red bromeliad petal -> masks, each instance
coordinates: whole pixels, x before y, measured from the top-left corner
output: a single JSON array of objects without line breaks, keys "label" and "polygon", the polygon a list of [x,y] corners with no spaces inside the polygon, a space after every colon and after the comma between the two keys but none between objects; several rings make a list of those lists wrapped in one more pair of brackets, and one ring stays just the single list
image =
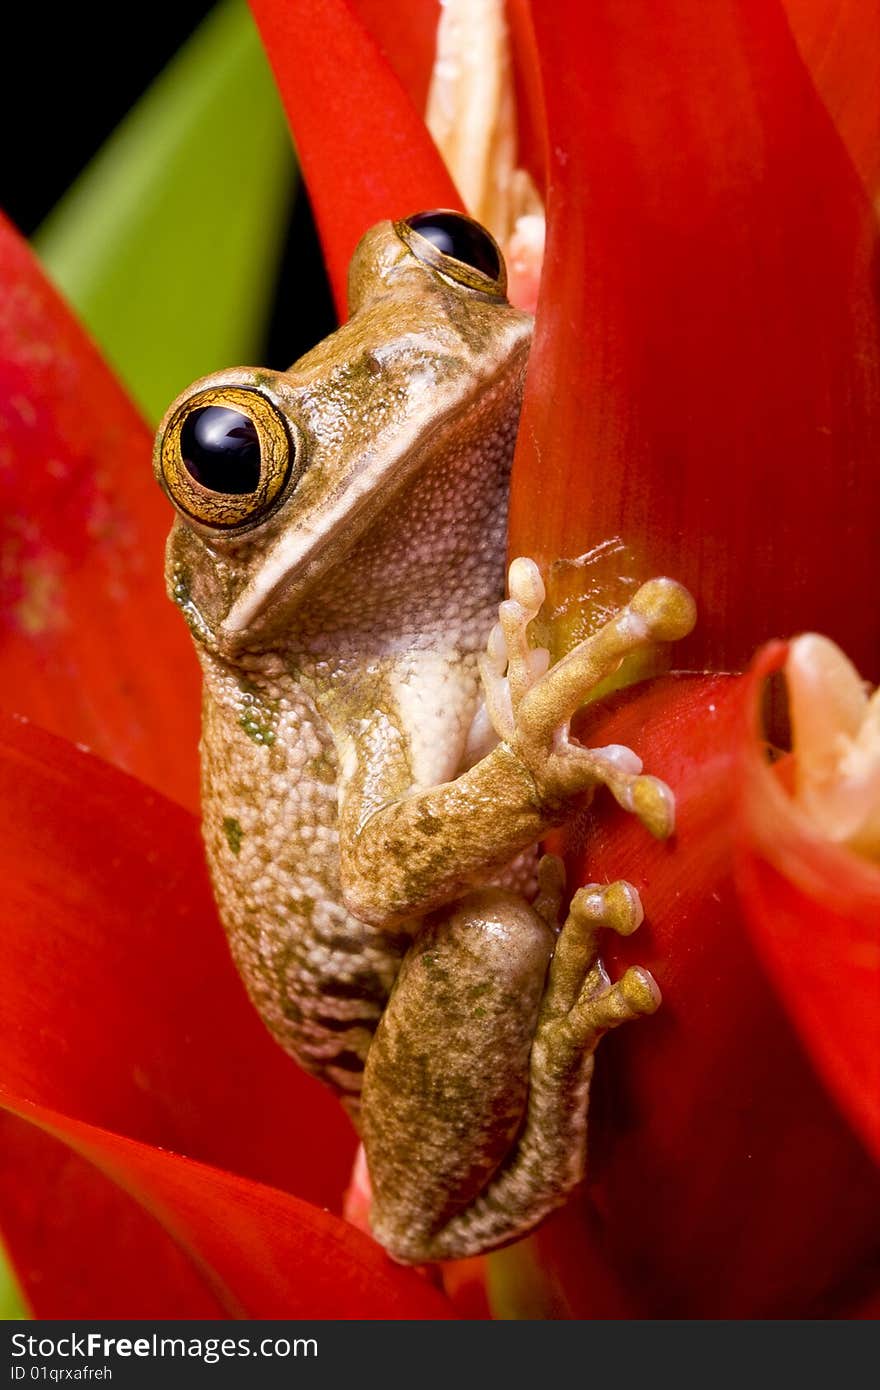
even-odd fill
[{"label": "red bromeliad petal", "polygon": [[880,1162],[880,867],[821,837],[792,801],[766,762],[759,726],[759,703],[764,679],[784,664],[787,647],[780,643],[763,650],[757,658],[747,686],[738,775],[742,794],[737,852],[737,874],[754,943],[818,1071],[863,1139]]},{"label": "red bromeliad petal", "polygon": [[542,196],[545,190],[548,152],[547,147],[547,127],[539,58],[535,36],[530,0],[507,0],[507,16],[511,38],[515,83],[519,164],[530,172]]},{"label": "red bromeliad petal", "polygon": [[[354,1135],[333,1097],[283,1055],[261,1026],[232,967],[210,896],[197,828],[191,815],[98,760],[23,722],[3,720],[0,747],[0,841],[7,895],[7,928],[0,938],[0,1104],[58,1138],[142,1205],[194,1265],[202,1298],[213,1296],[225,1315],[243,1310],[252,1316],[405,1315],[408,1307],[425,1314],[443,1304],[420,1280],[393,1267],[370,1241],[309,1204],[338,1205],[354,1151]],[[21,1195],[42,1177],[18,1166],[18,1181],[6,1170],[0,1187],[22,1271],[33,1275],[32,1244],[51,1221],[51,1203],[66,1200],[54,1187],[23,1217]],[[151,1270],[170,1260],[166,1241],[154,1231],[144,1243]],[[83,1248],[98,1262],[103,1253],[80,1226]],[[74,1179],[97,1201],[94,1187],[74,1164]],[[177,1256],[172,1273],[180,1284],[193,1284]],[[137,1312],[137,1277],[127,1312]]]},{"label": "red bromeliad petal", "polygon": [[461,207],[461,201],[415,105],[354,7],[345,0],[300,0],[293,6],[274,0],[250,0],[285,105],[321,237],[339,312],[344,316],[348,265],[356,243],[368,228],[383,219],[403,217],[425,207]]},{"label": "red bromeliad petal", "polygon": [[162,556],[171,513],[150,475],[151,434],[94,347],[42,273],[24,241],[0,219],[0,481],[3,536],[0,575],[0,655],[4,677],[4,704],[70,739],[86,743],[103,756],[186,803],[195,804],[197,781],[198,671],[186,632],[164,595]]},{"label": "red bromeliad petal", "polygon": [[131,1318],[223,1317],[226,1313],[202,1272],[148,1211],[88,1161],[33,1124],[0,1109],[0,1209],[3,1238],[35,1316],[42,1318]]},{"label": "red bromeliad petal", "polygon": [[350,0],[350,4],[377,44],[399,78],[417,112],[424,114],[436,50],[436,37],[441,11],[440,0]]},{"label": "red bromeliad petal", "polygon": [[874,199],[880,191],[880,104],[876,98],[880,86],[880,8],[859,0],[781,0],[798,48],[870,198]]},{"label": "red bromeliad petal", "polygon": [[512,549],[547,562],[622,537],[630,553],[593,566],[584,582],[614,591],[617,576],[670,572],[694,590],[701,616],[694,636],[676,652],[676,662],[717,668],[744,665],[759,639],[809,627],[833,636],[868,676],[879,674],[880,609],[864,600],[875,565],[874,519],[880,510],[877,313],[873,289],[877,249],[875,216],[798,53],[777,0],[672,0],[662,7],[626,0],[598,0],[595,4],[533,7],[549,124],[548,245],[514,479]]},{"label": "red bromeliad petal", "polygon": [[[625,694],[613,710],[591,717],[584,732],[590,744],[623,743],[637,748],[648,770],[668,780],[677,797],[677,833],[670,843],[653,842],[633,818],[601,798],[594,814],[568,837],[578,881],[629,879],[642,893],[647,921],[631,939],[607,938],[605,953],[612,974],[635,962],[652,969],[664,996],[657,1016],[622,1027],[600,1045],[591,1122],[591,1164],[584,1198],[571,1203],[531,1245],[539,1265],[550,1269],[559,1306],[568,1316],[715,1317],[835,1315],[865,1292],[879,1252],[875,1219],[880,1175],[821,1085],[750,944],[732,875],[738,732],[743,716],[744,678],[669,678]],[[829,942],[829,970],[845,968],[846,952]]]},{"label": "red bromeliad petal", "polygon": [[[447,1300],[416,1273],[393,1264],[377,1244],[341,1220],[295,1196],[84,1123],[70,1116],[19,1101],[9,1108],[58,1138],[143,1206],[188,1261],[195,1304],[178,1310],[176,1316],[205,1316],[210,1298],[216,1303],[216,1316],[231,1318],[439,1318],[455,1316]],[[80,1229],[81,1240],[92,1242],[95,1234],[84,1224]],[[106,1308],[92,1305],[86,1315],[107,1316]],[[155,1254],[156,1239],[152,1231],[146,1243],[148,1254]],[[145,1316],[133,1300],[129,1305],[128,1316]],[[139,1251],[128,1250],[128,1259],[137,1264]],[[135,1290],[142,1279],[136,1271]]]}]

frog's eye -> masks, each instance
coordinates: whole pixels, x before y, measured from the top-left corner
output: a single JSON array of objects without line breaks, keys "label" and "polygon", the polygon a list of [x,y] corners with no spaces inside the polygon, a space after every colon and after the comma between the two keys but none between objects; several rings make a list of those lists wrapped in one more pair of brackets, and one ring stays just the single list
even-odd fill
[{"label": "frog's eye", "polygon": [[159,447],[162,478],[174,504],[189,517],[205,525],[224,529],[256,524],[271,510],[291,472],[294,450],[285,421],[268,399],[257,391],[232,387],[210,388],[185,400],[170,417]]},{"label": "frog's eye", "polygon": [[462,213],[443,209],[418,213],[394,225],[397,233],[418,259],[468,287],[503,298],[506,288],[506,272],[503,257],[494,239],[480,223]]}]

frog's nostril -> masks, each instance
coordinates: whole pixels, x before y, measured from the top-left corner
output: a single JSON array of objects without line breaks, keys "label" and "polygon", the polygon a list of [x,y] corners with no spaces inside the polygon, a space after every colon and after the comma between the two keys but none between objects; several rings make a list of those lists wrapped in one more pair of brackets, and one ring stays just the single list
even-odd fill
[{"label": "frog's nostril", "polygon": [[211,491],[231,495],[243,495],[255,492],[259,486],[261,470],[261,452],[259,436],[254,420],[239,412],[222,406],[209,406],[192,411],[183,424],[180,437],[180,453],[187,471],[196,482]]}]

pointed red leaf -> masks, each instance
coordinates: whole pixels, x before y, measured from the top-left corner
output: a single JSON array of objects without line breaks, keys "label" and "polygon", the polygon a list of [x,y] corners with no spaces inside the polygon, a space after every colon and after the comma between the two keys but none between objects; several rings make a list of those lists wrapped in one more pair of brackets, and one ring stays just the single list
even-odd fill
[{"label": "pointed red leaf", "polygon": [[[444,1297],[415,1272],[393,1264],[377,1244],[345,1222],[295,1196],[87,1124],[71,1116],[28,1103],[0,1097],[0,1103],[63,1141],[142,1205],[184,1253],[226,1318],[335,1318],[387,1319],[453,1317],[453,1311]],[[89,1315],[107,1316],[102,1309],[93,1307]],[[92,1240],[87,1229],[82,1229],[83,1240]],[[128,1256],[137,1261],[136,1248]]]},{"label": "pointed red leaf", "polygon": [[744,664],[760,639],[807,627],[826,632],[842,645],[867,676],[880,674],[880,608],[864,600],[875,571],[875,518],[880,510],[880,378],[876,297],[877,223],[871,206],[810,79],[777,0],[673,0],[663,5],[601,0],[586,6],[533,6],[549,126],[548,245],[515,471],[511,526],[513,550],[543,560],[583,554],[619,536],[629,550],[587,573],[584,586],[612,589],[619,574],[672,573],[694,590],[701,618],[694,635],[675,655],[683,664],[727,668]]},{"label": "pointed red leaf", "polygon": [[437,30],[441,14],[441,0],[350,0],[351,7],[363,23],[400,80],[417,112],[423,114],[426,108],[428,91],[435,57]]},{"label": "pointed red leaf", "polygon": [[760,726],[760,698],[765,678],[784,664],[787,647],[778,643],[759,652],[748,680],[737,775],[742,795],[737,846],[737,874],[752,938],[811,1058],[849,1119],[880,1162],[880,867],[825,839],[796,806],[766,761]]},{"label": "pointed red leaf", "polygon": [[880,190],[880,101],[876,98],[880,87],[880,8],[863,0],[781,0],[801,55],[870,198],[875,200]]},{"label": "pointed red leaf", "polygon": [[30,1123],[0,1109],[0,1230],[33,1314],[40,1318],[219,1318],[226,1312],[205,1280],[204,1274],[140,1204],[64,1143]]},{"label": "pointed red leaf", "polygon": [[541,76],[541,67],[536,41],[530,0],[508,0],[507,17],[511,38],[515,84],[519,164],[530,172],[543,197],[545,191],[548,151],[547,146],[547,124]]},{"label": "pointed red leaf", "polygon": [[742,678],[669,678],[620,696],[616,707],[586,719],[582,734],[592,744],[623,743],[637,748],[649,771],[666,779],[677,794],[677,828],[673,841],[659,843],[605,797],[572,836],[574,882],[630,879],[641,891],[647,921],[629,940],[607,939],[605,953],[612,975],[634,962],[651,968],[664,994],[656,1016],[625,1026],[601,1042],[591,1118],[591,1164],[586,1191],[536,1237],[537,1260],[547,1263],[572,1316],[697,1317],[835,1316],[869,1288],[880,1250],[875,1215],[880,1194],[880,1174],[829,1098],[751,947],[732,874],[737,752],[744,686]]},{"label": "pointed red leaf", "polygon": [[425,207],[461,207],[460,199],[417,109],[355,8],[344,0],[300,0],[293,6],[275,0],[250,0],[278,84],[316,217],[339,312],[344,317],[348,263],[363,232],[382,219],[403,217]]},{"label": "pointed red leaf", "polygon": [[86,743],[103,756],[188,804],[197,796],[198,670],[186,631],[165,597],[161,560],[171,514],[151,476],[151,434],[94,347],[45,278],[27,246],[7,223],[0,220],[0,508],[2,515],[2,563],[0,567],[0,655],[4,676],[4,705],[77,742]]}]

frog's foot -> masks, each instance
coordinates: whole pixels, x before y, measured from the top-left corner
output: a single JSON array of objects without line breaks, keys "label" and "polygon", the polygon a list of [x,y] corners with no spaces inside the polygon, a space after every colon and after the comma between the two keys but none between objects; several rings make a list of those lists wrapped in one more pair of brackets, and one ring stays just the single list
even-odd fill
[{"label": "frog's foot", "polygon": [[661,1001],[660,991],[650,973],[641,967],[629,967],[620,979],[612,983],[599,954],[599,933],[604,927],[625,936],[634,933],[644,917],[637,889],[623,880],[607,885],[592,884],[578,890],[574,896],[559,937],[550,970],[537,1036],[554,1052],[581,1059],[592,1051],[603,1033],[627,1020],[655,1012]]},{"label": "frog's foot", "polygon": [[[617,882],[606,886],[593,884],[575,893],[552,959],[529,1058],[527,1110],[515,1146],[479,1196],[424,1241],[408,1249],[399,1248],[400,1257],[411,1260],[459,1258],[491,1249],[527,1234],[582,1181],[586,1168],[588,1100],[596,1047],[604,1033],[627,1020],[652,1013],[660,1003],[660,992],[647,969],[630,968],[613,983],[598,956],[598,932],[607,927],[625,936],[636,930],[643,917],[638,893],[629,883]],[[559,861],[545,857],[536,908],[549,908],[559,881]]]},{"label": "frog's foot", "polygon": [[544,587],[537,565],[527,558],[514,559],[509,572],[510,597],[500,605],[498,625],[491,632],[481,667],[486,707],[493,728],[530,770],[542,794],[549,802],[560,801],[604,784],[623,808],[636,814],[652,833],[661,839],[672,833],[674,822],[674,796],[663,781],[643,774],[641,761],[633,751],[617,744],[591,750],[571,739],[570,720],[598,684],[617,669],[627,655],[645,646],[676,640],[690,633],[695,620],[695,606],[689,592],[674,581],[660,577],[641,586],[629,604],[552,667],[546,648],[530,649],[526,630],[544,602]]}]

